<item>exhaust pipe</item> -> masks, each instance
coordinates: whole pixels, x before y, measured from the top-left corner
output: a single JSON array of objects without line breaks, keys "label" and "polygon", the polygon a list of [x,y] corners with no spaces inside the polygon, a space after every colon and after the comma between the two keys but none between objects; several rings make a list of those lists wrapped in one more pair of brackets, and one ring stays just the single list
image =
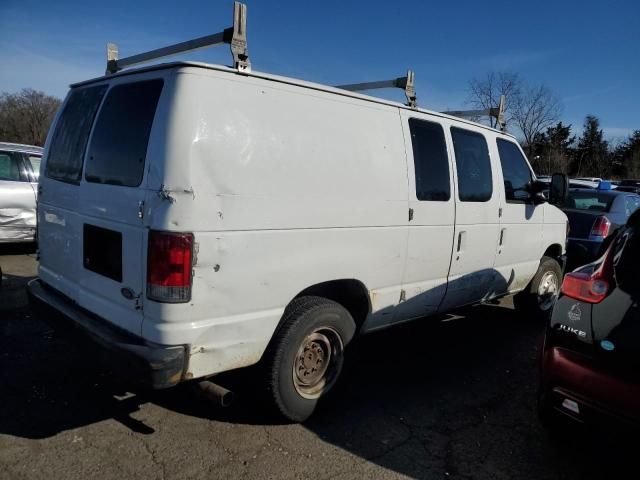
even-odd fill
[{"label": "exhaust pipe", "polygon": [[197,390],[209,399],[217,403],[222,407],[227,407],[232,404],[234,397],[234,393],[231,391],[219,385],[207,380],[205,380],[197,383]]}]

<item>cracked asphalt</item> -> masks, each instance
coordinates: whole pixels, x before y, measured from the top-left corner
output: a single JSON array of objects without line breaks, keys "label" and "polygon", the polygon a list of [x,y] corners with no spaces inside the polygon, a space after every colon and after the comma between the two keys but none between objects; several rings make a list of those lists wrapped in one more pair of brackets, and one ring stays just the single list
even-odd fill
[{"label": "cracked asphalt", "polygon": [[252,392],[252,370],[226,374],[218,382],[237,391],[237,402],[228,409],[219,408],[186,386],[160,392],[131,392],[94,358],[92,348],[69,330],[54,329],[28,309],[23,285],[36,274],[36,259],[31,247],[1,246],[0,259],[4,277],[0,293],[0,479],[60,479],[283,478],[345,479],[360,478],[566,479],[611,478],[632,467],[637,441],[576,427],[547,431],[539,424],[535,409],[537,382],[536,361],[537,349],[544,326],[517,317],[509,304],[468,308],[457,318],[422,320],[363,338],[351,346],[342,381],[309,422],[301,425],[278,424],[264,411]]}]

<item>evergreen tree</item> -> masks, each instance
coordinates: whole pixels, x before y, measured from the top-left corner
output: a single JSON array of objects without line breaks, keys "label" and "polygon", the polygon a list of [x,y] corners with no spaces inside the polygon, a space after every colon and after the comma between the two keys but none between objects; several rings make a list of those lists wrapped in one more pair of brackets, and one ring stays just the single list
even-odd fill
[{"label": "evergreen tree", "polygon": [[609,147],[608,142],[604,139],[602,130],[598,118],[592,115],[588,115],[585,120],[584,129],[583,133],[578,142],[576,153],[572,166],[572,172],[577,176],[607,177],[611,172],[611,164],[608,152]]},{"label": "evergreen tree", "polygon": [[619,163],[621,167],[621,172],[624,177],[632,179],[640,179],[640,130],[635,130],[628,139],[617,148],[614,155],[615,155],[616,163]]},{"label": "evergreen tree", "polygon": [[554,126],[548,127],[546,131],[536,136],[534,143],[534,151],[533,160],[535,172],[549,174],[558,173],[568,173],[570,161],[572,154],[572,146],[576,139],[575,135],[571,135],[571,125],[564,125],[561,121]]}]

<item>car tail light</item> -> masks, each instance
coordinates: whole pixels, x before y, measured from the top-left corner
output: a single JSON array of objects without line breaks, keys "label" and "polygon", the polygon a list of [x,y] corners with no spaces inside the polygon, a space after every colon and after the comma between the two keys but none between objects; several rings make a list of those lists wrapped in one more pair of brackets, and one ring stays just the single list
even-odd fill
[{"label": "car tail light", "polygon": [[597,237],[606,238],[609,234],[611,223],[605,216],[598,216],[591,230],[590,236]]},{"label": "car tail light", "polygon": [[613,242],[607,250],[598,267],[592,273],[581,271],[571,272],[565,275],[561,289],[563,294],[569,297],[589,303],[599,303],[605,298],[610,291],[614,281],[613,274]]},{"label": "car tail light", "polygon": [[150,231],[148,239],[147,264],[147,297],[156,301],[170,303],[188,302],[191,297],[193,236],[191,233],[178,233],[154,231]]}]

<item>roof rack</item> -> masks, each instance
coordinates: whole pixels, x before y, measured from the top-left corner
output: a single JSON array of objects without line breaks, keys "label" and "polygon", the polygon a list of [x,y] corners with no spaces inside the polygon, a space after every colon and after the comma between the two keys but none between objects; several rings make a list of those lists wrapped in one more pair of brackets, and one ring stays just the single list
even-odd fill
[{"label": "roof rack", "polygon": [[407,105],[413,108],[417,108],[417,100],[414,83],[414,72],[408,69],[407,76],[389,80],[377,81],[353,84],[339,85],[334,87],[337,88],[352,91],[360,91],[387,88],[400,88],[404,90],[407,100]]},{"label": "roof rack", "polygon": [[240,72],[249,72],[251,68],[247,47],[246,28],[247,6],[240,2],[234,1],[233,26],[215,34],[205,36],[120,59],[118,55],[118,46],[113,43],[107,43],[107,60],[106,75],[113,74],[124,68],[148,62],[156,59],[196,50],[225,43],[230,45],[235,67]]},{"label": "roof rack", "polygon": [[472,110],[450,111],[440,112],[442,113],[463,118],[470,118],[485,116],[495,119],[495,123],[492,122],[492,128],[498,128],[499,126],[500,131],[506,131],[505,106],[506,99],[505,95],[500,95],[499,106],[483,110]]}]

